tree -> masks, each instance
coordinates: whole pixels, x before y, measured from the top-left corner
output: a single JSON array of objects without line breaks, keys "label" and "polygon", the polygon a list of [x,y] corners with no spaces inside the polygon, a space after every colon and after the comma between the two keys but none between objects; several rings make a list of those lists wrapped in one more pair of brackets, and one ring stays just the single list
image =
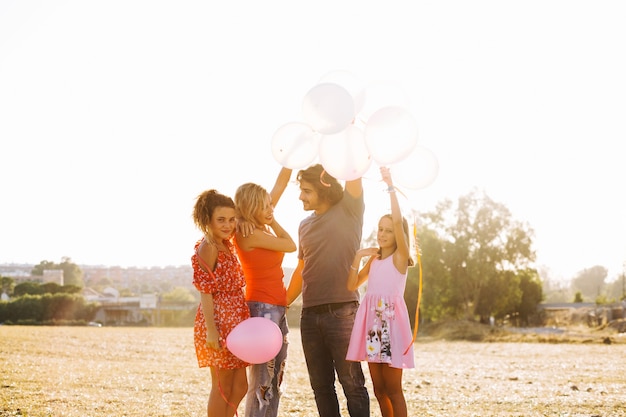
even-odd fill
[{"label": "tree", "polygon": [[626,274],[621,274],[617,279],[607,284],[607,296],[609,300],[616,301],[625,300],[624,296],[626,292]]},{"label": "tree", "polygon": [[434,211],[421,216],[423,222],[419,233],[423,256],[424,285],[423,298],[423,307],[426,314],[433,319],[445,316],[473,318],[477,316],[486,321],[493,314],[502,315],[521,306],[523,295],[521,274],[529,268],[536,256],[532,248],[532,229],[527,225],[513,220],[509,210],[503,205],[492,200],[484,193],[474,190],[468,194],[459,198],[455,206],[451,200],[445,200],[437,205]]},{"label": "tree", "polygon": [[184,326],[193,325],[195,317],[196,307],[200,297],[198,296],[187,288],[181,287],[175,287],[170,291],[162,294],[160,301],[161,306],[175,305],[191,307],[190,308],[174,310],[170,310],[166,308],[160,311],[160,324],[166,326]]},{"label": "tree", "polygon": [[34,295],[43,294],[43,289],[39,283],[27,282],[22,282],[24,283],[17,284],[14,289],[13,293],[15,297],[19,297],[25,295]]},{"label": "tree", "polygon": [[33,295],[29,294],[13,298],[10,302],[0,303],[0,322],[9,321],[15,323],[24,323],[28,324],[39,323],[49,323],[63,321],[86,322],[91,321],[96,311],[96,303],[87,303],[81,295],[77,294],[60,293],[54,294],[46,294]]},{"label": "tree", "polygon": [[527,270],[520,271],[518,275],[520,279],[520,287],[522,294],[520,302],[516,308],[521,324],[526,325],[530,325],[533,320],[536,316],[537,310],[537,305],[544,300],[542,285],[540,278],[536,270],[530,269],[525,269]]},{"label": "tree", "polygon": [[79,287],[84,287],[83,277],[83,273],[79,266],[71,262],[71,259],[63,256],[61,264],[57,264],[46,260],[42,261],[34,267],[31,273],[32,275],[43,276],[45,270],[63,270],[64,285],[73,285]]},{"label": "tree", "polygon": [[4,293],[10,297],[13,293],[15,285],[15,281],[13,278],[9,277],[0,276],[0,296],[3,292]]},{"label": "tree", "polygon": [[165,303],[193,303],[197,302],[196,298],[192,292],[188,289],[183,287],[176,287],[168,292],[163,294],[161,299]]},{"label": "tree", "polygon": [[522,299],[522,291],[520,287],[520,277],[513,271],[502,271],[504,272],[494,274],[490,277],[485,286],[481,288],[477,303],[474,309],[474,314],[478,315],[482,323],[487,323],[491,316],[497,319],[502,319],[508,316],[517,317],[517,308],[520,304]]},{"label": "tree", "polygon": [[605,267],[599,266],[595,266],[579,272],[576,277],[572,281],[572,288],[576,291],[580,291],[584,298],[593,300],[602,295],[605,288],[605,280],[608,275],[608,271]]},{"label": "tree", "polygon": [[408,308],[411,321],[414,323],[416,307],[419,293],[419,262],[421,262],[423,286],[420,313],[421,321],[436,321],[442,318],[454,316],[455,307],[458,303],[457,299],[451,298],[455,293],[447,290],[451,284],[451,276],[443,261],[443,243],[434,231],[423,228],[419,234],[418,248],[421,253],[420,260],[416,259],[416,266],[409,268],[404,298]]},{"label": "tree", "polygon": [[43,283],[24,282],[16,285],[13,292],[14,296],[31,295],[54,294],[77,294],[81,292],[82,288],[72,285],[66,285],[62,286],[56,283],[51,282]]},{"label": "tree", "polygon": [[[109,287],[113,287],[114,285],[113,281],[108,277],[102,277],[97,280],[89,286],[97,291],[98,291],[102,292],[105,288]],[[132,291],[131,293],[128,295],[132,295]]]}]

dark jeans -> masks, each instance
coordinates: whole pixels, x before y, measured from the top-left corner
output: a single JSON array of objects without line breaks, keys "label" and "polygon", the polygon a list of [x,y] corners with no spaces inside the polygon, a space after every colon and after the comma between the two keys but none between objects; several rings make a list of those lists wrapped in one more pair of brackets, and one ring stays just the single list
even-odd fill
[{"label": "dark jeans", "polygon": [[369,397],[365,384],[365,379],[360,362],[354,362],[345,360],[356,312],[358,308],[358,302],[330,304],[303,309],[301,317],[301,338],[310,380],[320,417],[340,417],[339,404],[335,387],[335,371],[341,384],[347,400],[347,408],[351,417],[370,417]]}]

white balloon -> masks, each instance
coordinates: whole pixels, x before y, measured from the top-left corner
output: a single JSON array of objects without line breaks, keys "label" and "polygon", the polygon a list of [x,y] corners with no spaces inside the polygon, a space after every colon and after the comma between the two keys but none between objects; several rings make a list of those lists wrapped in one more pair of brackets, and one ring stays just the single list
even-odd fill
[{"label": "white balloon", "polygon": [[345,129],[354,120],[355,114],[355,106],[354,101],[350,93],[343,87],[334,83],[320,83],[309,90],[303,99],[302,108],[304,120],[318,132],[324,134],[332,134],[337,133]]},{"label": "white balloon", "polygon": [[365,86],[363,82],[351,72],[343,70],[333,70],[322,76],[319,82],[322,83],[334,83],[343,87],[349,92],[353,99],[355,107],[355,113],[360,112],[363,107],[365,100]]},{"label": "white balloon", "polygon": [[408,157],[397,163],[392,165],[390,169],[394,179],[394,183],[401,187],[413,190],[426,188],[434,182],[438,174],[439,168],[438,160],[435,154],[431,151],[423,146],[417,145]]},{"label": "white balloon", "polygon": [[356,127],[352,126],[348,126],[345,130],[335,134],[322,136],[320,143],[319,152],[320,162],[326,171],[334,177],[340,180],[350,181],[361,177],[367,171],[370,166],[372,161],[366,146],[362,131]]},{"label": "white balloon", "polygon": [[379,165],[384,166],[397,162],[407,157],[417,144],[418,132],[417,124],[411,114],[405,108],[394,106],[382,108],[372,115],[368,121],[365,128],[365,142],[372,157]]},{"label": "white balloon", "polygon": [[271,147],[273,156],[283,167],[293,169],[300,169],[310,165],[313,160],[317,157],[319,146],[319,134],[314,131],[311,126],[300,122],[291,122],[283,125],[277,129],[272,138]]}]

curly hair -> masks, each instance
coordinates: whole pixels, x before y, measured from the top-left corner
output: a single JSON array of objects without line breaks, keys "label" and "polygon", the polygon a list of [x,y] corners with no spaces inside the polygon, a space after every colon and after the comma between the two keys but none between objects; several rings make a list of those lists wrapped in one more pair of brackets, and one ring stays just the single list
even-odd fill
[{"label": "curly hair", "polygon": [[195,224],[207,237],[212,237],[210,225],[214,211],[219,207],[226,207],[235,209],[235,203],[231,198],[220,193],[214,189],[211,189],[203,192],[197,197],[192,216]]},{"label": "curly hair", "polygon": [[253,224],[258,224],[255,219],[255,215],[258,211],[263,209],[265,204],[266,199],[269,194],[266,189],[259,185],[252,183],[246,183],[238,187],[234,198],[238,217]]},{"label": "curly hair", "polygon": [[299,183],[306,182],[312,185],[321,201],[327,201],[330,205],[334,205],[342,199],[343,195],[343,188],[336,178],[326,172],[321,164],[316,164],[304,170],[300,170],[297,176],[297,180]]}]

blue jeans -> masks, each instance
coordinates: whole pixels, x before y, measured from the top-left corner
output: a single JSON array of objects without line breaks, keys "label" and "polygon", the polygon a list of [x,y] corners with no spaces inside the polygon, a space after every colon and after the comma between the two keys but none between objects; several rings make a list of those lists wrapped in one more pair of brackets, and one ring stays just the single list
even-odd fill
[{"label": "blue jeans", "polygon": [[370,417],[370,400],[360,362],[346,361],[346,354],[358,305],[357,301],[348,303],[327,304],[303,309],[301,317],[301,333],[302,343],[311,385],[320,417],[340,417],[340,411],[338,399],[335,387],[335,371],[347,400],[347,408],[351,417]]},{"label": "blue jeans", "polygon": [[288,344],[287,340],[288,328],[286,316],[286,307],[265,303],[251,301],[247,303],[250,310],[251,317],[264,317],[270,319],[279,326],[283,335],[283,344],[280,351],[274,359],[264,364],[255,364],[250,366],[248,372],[248,390],[246,398],[245,411],[245,417],[273,417],[277,416],[281,393],[280,388],[282,382],[287,352]]}]

